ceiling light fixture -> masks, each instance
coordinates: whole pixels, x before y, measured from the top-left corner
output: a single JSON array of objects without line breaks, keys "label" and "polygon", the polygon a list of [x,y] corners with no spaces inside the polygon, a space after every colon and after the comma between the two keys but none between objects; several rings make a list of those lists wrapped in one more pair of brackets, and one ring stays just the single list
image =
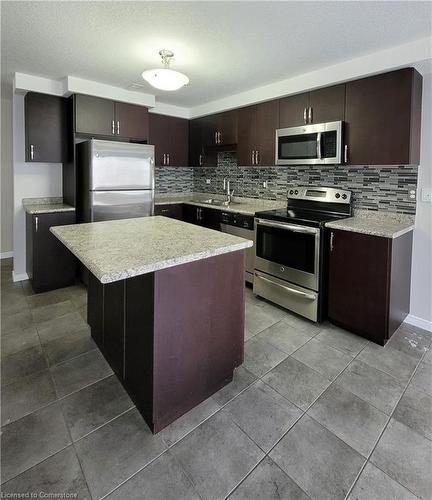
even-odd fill
[{"label": "ceiling light fixture", "polygon": [[161,57],[164,68],[147,70],[142,73],[142,78],[148,82],[149,84],[158,89],[168,91],[172,91],[177,90],[189,83],[189,78],[182,73],[169,69],[169,65],[171,60],[174,56],[173,52],[168,50],[161,50],[159,53]]}]

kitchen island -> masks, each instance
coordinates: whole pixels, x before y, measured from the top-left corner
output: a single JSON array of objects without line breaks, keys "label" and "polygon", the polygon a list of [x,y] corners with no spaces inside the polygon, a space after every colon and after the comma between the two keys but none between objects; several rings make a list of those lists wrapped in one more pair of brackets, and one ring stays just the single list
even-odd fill
[{"label": "kitchen island", "polygon": [[252,245],[252,241],[163,217],[158,216],[55,227],[50,230],[90,271],[88,294],[88,320],[93,338],[153,432],[156,433],[204,400],[232,380],[233,370],[243,362],[244,320],[244,250]]}]

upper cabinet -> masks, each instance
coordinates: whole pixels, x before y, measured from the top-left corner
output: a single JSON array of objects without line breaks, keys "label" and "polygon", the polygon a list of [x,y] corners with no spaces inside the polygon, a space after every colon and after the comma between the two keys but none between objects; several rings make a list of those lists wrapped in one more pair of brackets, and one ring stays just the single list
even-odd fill
[{"label": "upper cabinet", "polygon": [[345,84],[341,84],[312,91],[280,99],[279,110],[280,115],[279,124],[279,128],[285,128],[299,126],[307,124],[320,123],[344,120],[345,102]]},{"label": "upper cabinet", "polygon": [[365,164],[386,165],[419,164],[420,148],[421,102],[422,88],[422,77],[413,67],[400,70],[350,82],[346,84],[346,100],[345,161],[349,164],[360,165]]},{"label": "upper cabinet", "polygon": [[206,138],[210,137],[209,129],[210,129],[211,120],[207,117],[203,117],[190,120],[189,125],[189,166],[198,167],[202,166],[207,167],[214,167],[217,163],[217,152],[215,148],[207,147],[206,149]]},{"label": "upper cabinet", "polygon": [[148,141],[148,111],[147,107],[113,101],[97,97],[77,94],[75,97],[75,129],[76,133],[91,135],[111,136],[142,141]]},{"label": "upper cabinet", "polygon": [[68,120],[67,99],[61,97],[44,94],[30,92],[25,95],[25,140],[26,144],[25,153],[26,162],[37,162],[60,163],[67,161],[68,149]]},{"label": "upper cabinet", "polygon": [[203,118],[203,137],[205,146],[220,146],[237,144],[237,110],[229,111],[208,116]]},{"label": "upper cabinet", "polygon": [[274,165],[275,161],[275,132],[278,127],[279,117],[279,104],[278,100],[272,100],[257,105],[245,107],[238,110],[238,139],[237,152],[238,164],[243,166],[258,165]]},{"label": "upper cabinet", "polygon": [[149,116],[149,143],[155,145],[155,164],[158,166],[188,166],[188,147],[189,127],[188,120],[180,118],[150,113]]}]

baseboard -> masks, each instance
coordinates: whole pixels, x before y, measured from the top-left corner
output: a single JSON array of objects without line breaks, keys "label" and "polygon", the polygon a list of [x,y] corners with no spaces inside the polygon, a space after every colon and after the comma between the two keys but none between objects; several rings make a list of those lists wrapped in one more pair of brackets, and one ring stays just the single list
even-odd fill
[{"label": "baseboard", "polygon": [[13,251],[8,251],[10,252],[4,252],[0,253],[0,260],[8,258],[12,258],[13,256]]},{"label": "baseboard", "polygon": [[432,321],[429,321],[410,314],[405,318],[404,322],[418,327],[428,331],[432,332]]},{"label": "baseboard", "polygon": [[28,273],[22,273],[18,274],[13,271],[12,273],[13,279],[14,282],[25,281],[23,280],[28,280],[29,278],[27,274]]}]

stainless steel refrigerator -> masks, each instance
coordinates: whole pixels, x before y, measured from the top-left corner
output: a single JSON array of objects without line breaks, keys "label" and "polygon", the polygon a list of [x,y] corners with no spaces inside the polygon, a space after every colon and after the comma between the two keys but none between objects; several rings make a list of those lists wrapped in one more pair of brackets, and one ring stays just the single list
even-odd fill
[{"label": "stainless steel refrigerator", "polygon": [[91,139],[77,145],[77,210],[78,222],[90,222],[138,217],[153,215],[154,211],[154,146],[132,143]]}]

